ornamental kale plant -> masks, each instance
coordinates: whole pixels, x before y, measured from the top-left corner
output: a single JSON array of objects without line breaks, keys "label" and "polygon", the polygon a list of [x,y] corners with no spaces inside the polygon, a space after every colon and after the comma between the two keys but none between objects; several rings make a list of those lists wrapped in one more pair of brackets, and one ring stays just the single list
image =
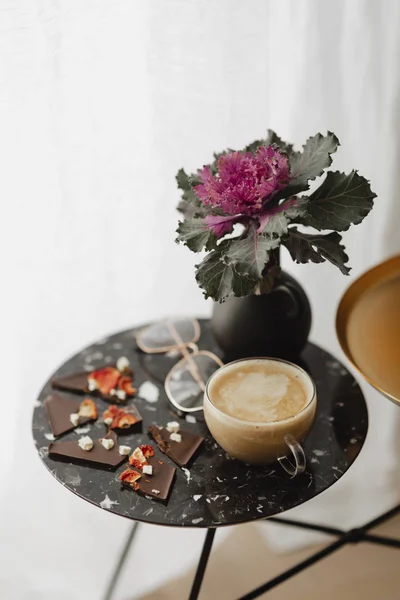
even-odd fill
[{"label": "ornamental kale plant", "polygon": [[[253,142],[240,151],[230,150],[214,155],[214,162],[188,176],[182,168],[177,175],[178,186],[182,191],[182,199],[178,207],[184,218],[179,222],[177,242],[182,242],[195,252],[205,250],[209,252],[196,269],[196,279],[205,296],[221,302],[228,296],[243,296],[271,291],[279,272],[278,247],[282,245],[286,247],[294,261],[298,263],[331,261],[345,275],[349,274],[348,259],[339,232],[346,231],[351,225],[360,223],[372,208],[376,195],[372,192],[368,181],[354,170],[347,174],[336,171],[328,171],[320,186],[311,193],[305,194],[313,180],[322,175],[332,162],[331,156],[340,144],[336,136],[329,131],[326,136],[318,134],[308,139],[301,152],[294,151],[293,146],[283,141],[270,129],[266,139]],[[239,222],[241,229],[239,235],[226,237]],[[298,225],[309,227],[317,231],[299,230]]]}]

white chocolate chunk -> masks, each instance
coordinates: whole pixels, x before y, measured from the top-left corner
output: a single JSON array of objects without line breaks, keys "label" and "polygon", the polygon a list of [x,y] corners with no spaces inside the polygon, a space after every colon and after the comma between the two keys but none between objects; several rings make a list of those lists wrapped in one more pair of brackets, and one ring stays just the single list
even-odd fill
[{"label": "white chocolate chunk", "polygon": [[142,469],[143,474],[152,475],[153,473],[153,467],[150,465],[144,465]]},{"label": "white chocolate chunk", "polygon": [[182,441],[182,437],[181,434],[177,433],[173,432],[175,433],[171,433],[170,438],[171,441],[176,441],[174,442],[180,443]]},{"label": "white chocolate chunk", "polygon": [[101,441],[102,446],[107,450],[111,450],[114,446],[114,440],[110,438],[102,438]]},{"label": "white chocolate chunk", "polygon": [[167,431],[171,433],[175,433],[179,432],[180,428],[180,424],[179,423],[175,421],[170,421],[172,422],[168,422],[166,426]]},{"label": "white chocolate chunk", "polygon": [[89,391],[93,391],[97,390],[97,384],[96,380],[92,378],[88,378],[88,387]]},{"label": "white chocolate chunk", "polygon": [[124,456],[128,455],[131,451],[131,447],[129,446],[124,445],[120,445],[119,448],[119,454]]},{"label": "white chocolate chunk", "polygon": [[116,363],[116,367],[118,371],[122,372],[130,369],[130,363],[127,357],[123,356],[119,358]]},{"label": "white chocolate chunk", "polygon": [[70,417],[70,421],[75,428],[79,423],[79,417],[78,413],[71,413],[69,419]]},{"label": "white chocolate chunk", "polygon": [[80,438],[78,442],[78,444],[82,450],[86,451],[90,451],[93,447],[94,443],[92,439],[88,436],[83,436],[85,437]]}]

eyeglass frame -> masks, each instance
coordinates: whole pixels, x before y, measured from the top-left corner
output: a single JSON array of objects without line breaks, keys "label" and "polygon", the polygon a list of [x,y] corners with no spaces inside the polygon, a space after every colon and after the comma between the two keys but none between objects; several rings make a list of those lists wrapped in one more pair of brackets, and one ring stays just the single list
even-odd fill
[{"label": "eyeglass frame", "polygon": [[[164,387],[167,396],[172,405],[181,413],[189,413],[203,411],[203,406],[187,408],[176,402],[169,390],[169,384],[173,373],[180,363],[187,361],[190,365],[189,370],[202,391],[204,392],[206,388],[206,384],[201,377],[198,371],[198,367],[192,359],[193,356],[207,356],[212,358],[221,368],[224,364],[216,354],[206,350],[199,350],[196,344],[201,334],[200,324],[197,319],[187,318],[187,321],[192,323],[194,330],[194,336],[190,342],[183,342],[178,332],[171,322],[172,319],[166,319],[158,323],[165,323],[170,330],[172,337],[179,342],[173,345],[151,348],[142,343],[140,337],[147,331],[155,325],[154,323],[141,330],[136,336],[136,342],[139,348],[146,354],[160,354],[175,350],[179,351],[183,356],[170,370],[165,378]],[[194,366],[196,374],[191,371]],[[193,352],[187,351],[189,347]],[[183,316],[181,319],[186,320]]]}]

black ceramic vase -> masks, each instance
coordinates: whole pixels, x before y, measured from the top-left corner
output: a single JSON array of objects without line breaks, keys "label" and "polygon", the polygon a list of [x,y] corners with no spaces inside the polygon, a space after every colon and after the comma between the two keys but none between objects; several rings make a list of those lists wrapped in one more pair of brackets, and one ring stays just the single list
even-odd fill
[{"label": "black ceramic vase", "polygon": [[289,360],[297,357],[306,344],[311,325],[311,310],[309,300],[302,286],[290,275],[282,271],[280,278],[276,280],[273,290],[267,294],[253,295],[241,298],[228,298],[224,303],[215,303],[211,323],[213,334],[224,353],[225,361],[254,356],[267,356],[283,358]]}]

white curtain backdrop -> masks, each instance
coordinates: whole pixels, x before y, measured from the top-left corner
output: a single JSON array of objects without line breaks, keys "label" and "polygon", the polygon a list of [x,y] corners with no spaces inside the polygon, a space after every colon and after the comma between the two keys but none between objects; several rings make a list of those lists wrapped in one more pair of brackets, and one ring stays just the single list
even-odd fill
[{"label": "white curtain backdrop", "polygon": [[[4,361],[3,401],[0,536],[0,590],[6,600],[83,600],[99,598],[130,523],[89,505],[65,490],[50,477],[35,454],[30,432],[31,411],[37,393],[51,371],[79,348],[111,332],[180,311],[201,316],[210,315],[211,305],[204,301],[192,274],[197,257],[174,243],[178,196],[174,176],[181,165],[190,171],[210,161],[212,152],[226,147],[239,148],[263,134],[268,127],[300,146],[310,134],[333,130],[342,141],[334,167],[348,171],[354,167],[370,179],[379,199],[367,220],[344,236],[353,269],[351,278],[345,278],[331,264],[298,266],[285,259],[284,265],[307,288],[313,307],[312,339],[343,359],[334,332],[334,315],[339,298],[352,279],[377,262],[399,251],[400,75],[400,4],[397,0],[307,1],[211,0],[0,0],[0,118],[2,235],[4,340],[10,337],[10,370]],[[399,473],[395,442],[399,432],[400,411],[362,383],[371,415],[368,441],[355,465],[332,489],[293,512],[299,518],[353,527],[391,506],[398,499]],[[200,551],[203,533],[145,526],[118,589],[119,598],[132,598],[192,566]],[[276,548],[284,550],[311,540],[306,534],[261,523],[259,527]],[[163,544],[174,542],[174,555],[157,557]],[[143,572],[132,585],[130,574]]]}]

